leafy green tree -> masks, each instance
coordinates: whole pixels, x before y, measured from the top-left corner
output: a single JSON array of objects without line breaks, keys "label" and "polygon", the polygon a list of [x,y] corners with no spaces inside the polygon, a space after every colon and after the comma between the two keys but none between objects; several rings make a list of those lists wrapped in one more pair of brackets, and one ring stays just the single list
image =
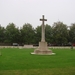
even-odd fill
[{"label": "leafy green tree", "polygon": [[71,43],[75,43],[75,23],[73,23],[70,27],[69,33],[70,37],[70,41]]},{"label": "leafy green tree", "polygon": [[0,25],[0,43],[3,43],[5,39],[5,28]]},{"label": "leafy green tree", "polygon": [[41,26],[37,26],[35,30],[35,40],[36,44],[40,43],[38,42],[41,41]]},{"label": "leafy green tree", "polygon": [[34,29],[31,24],[27,23],[26,25],[26,22],[20,30],[21,34],[21,43],[28,44],[33,44],[34,43],[34,39],[35,35],[34,37],[35,34]]},{"label": "leafy green tree", "polygon": [[52,43],[53,42],[53,38],[52,29],[50,25],[46,24],[45,29],[45,37],[47,38],[45,38],[47,42],[48,43]]},{"label": "leafy green tree", "polygon": [[5,31],[6,36],[6,40],[4,41],[7,43],[16,43],[14,42],[19,43],[20,35],[19,29],[17,28],[16,27],[14,23],[9,23],[6,28],[6,33]]},{"label": "leafy green tree", "polygon": [[54,23],[52,28],[53,30],[53,37],[54,43],[59,44],[57,45],[62,45],[68,43],[68,34],[67,25],[66,25],[61,22],[58,22]]}]

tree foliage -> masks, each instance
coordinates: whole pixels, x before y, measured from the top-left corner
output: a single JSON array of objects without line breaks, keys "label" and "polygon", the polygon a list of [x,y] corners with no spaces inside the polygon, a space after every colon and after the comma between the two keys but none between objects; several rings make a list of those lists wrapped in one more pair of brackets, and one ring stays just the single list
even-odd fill
[{"label": "tree foliage", "polygon": [[1,43],[4,42],[5,38],[5,28],[0,25],[0,41]]},{"label": "tree foliage", "polygon": [[75,43],[75,23],[73,23],[70,27],[69,36],[70,34],[69,38],[70,36],[70,42]]},{"label": "tree foliage", "polygon": [[46,24],[45,28],[45,32],[46,40],[48,43],[52,43],[53,41],[52,37],[53,39],[53,36],[52,29],[50,25]]},{"label": "tree foliage", "polygon": [[60,45],[66,44],[68,42],[67,37],[68,39],[68,34],[67,25],[66,25],[61,22],[58,22],[54,23],[52,28],[53,30],[53,35],[54,43],[56,43]]},{"label": "tree foliage", "polygon": [[[21,28],[15,27],[17,26],[13,23],[9,23],[6,27],[7,28],[5,28],[0,25],[0,43],[8,43],[12,44],[12,43],[27,44],[38,44],[41,40],[41,31],[42,33],[41,28],[42,30],[41,25],[36,27],[37,28],[33,28],[31,24],[29,23],[25,23]],[[70,27],[70,29],[68,29],[68,26],[62,22],[58,21],[60,22],[56,22],[52,25],[54,26],[51,26],[47,24],[45,26],[45,39],[47,42],[47,43],[59,45],[65,45],[69,43],[75,43],[75,23],[73,23]]]},{"label": "tree foliage", "polygon": [[6,28],[5,36],[6,38],[5,42],[10,43],[19,42],[19,41],[20,37],[19,39],[20,35],[18,27],[17,29],[14,23],[9,23]]},{"label": "tree foliage", "polygon": [[24,24],[22,28],[20,29],[21,35],[21,42],[27,44],[33,44],[34,42],[34,29],[31,24],[27,23],[28,24]]},{"label": "tree foliage", "polygon": [[39,41],[41,41],[41,34],[42,30],[41,32],[41,26],[37,26],[37,28],[35,30],[35,40],[37,44]]}]

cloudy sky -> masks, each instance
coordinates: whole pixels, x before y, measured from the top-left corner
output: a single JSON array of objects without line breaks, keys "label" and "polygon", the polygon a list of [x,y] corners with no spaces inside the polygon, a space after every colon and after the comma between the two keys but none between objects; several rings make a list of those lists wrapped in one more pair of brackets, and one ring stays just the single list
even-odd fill
[{"label": "cloudy sky", "polygon": [[47,24],[48,24],[52,26],[54,22],[60,21],[69,26],[72,24],[70,23],[75,23],[75,0],[0,0],[0,22],[1,26],[6,27],[8,24],[13,22],[17,27],[22,27],[25,23],[29,23],[34,27],[38,27],[36,26],[41,25],[41,21],[40,23],[39,19],[42,18],[42,15],[45,15],[45,17],[47,20],[48,21],[44,23]]}]

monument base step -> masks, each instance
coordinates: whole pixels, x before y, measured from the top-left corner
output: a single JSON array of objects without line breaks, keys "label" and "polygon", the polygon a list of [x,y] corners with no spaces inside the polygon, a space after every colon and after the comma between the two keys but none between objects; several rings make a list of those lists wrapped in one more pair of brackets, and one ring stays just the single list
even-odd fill
[{"label": "monument base step", "polygon": [[33,53],[30,54],[32,54],[45,55],[54,55],[56,54],[51,51],[53,50],[49,50],[47,46],[47,42],[39,42],[39,47],[36,49],[35,49]]},{"label": "monument base step", "polygon": [[31,54],[43,55],[54,55],[56,54],[51,52],[53,51],[49,50],[43,51],[44,50],[39,51],[41,50],[36,50],[32,53]]}]

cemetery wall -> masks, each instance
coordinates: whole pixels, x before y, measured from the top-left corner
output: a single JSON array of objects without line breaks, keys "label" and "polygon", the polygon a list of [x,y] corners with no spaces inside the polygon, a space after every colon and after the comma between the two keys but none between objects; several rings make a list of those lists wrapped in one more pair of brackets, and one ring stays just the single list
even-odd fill
[{"label": "cemetery wall", "polygon": [[[0,46],[0,48],[21,48],[19,49],[24,48],[37,48],[39,46],[28,46],[30,47],[24,46]],[[50,47],[51,46],[47,47],[50,48],[57,49],[55,48],[60,49],[66,48],[67,49],[71,49],[71,46],[62,46],[64,47],[60,46],[52,46]],[[75,49],[75,47],[72,48]]]}]

